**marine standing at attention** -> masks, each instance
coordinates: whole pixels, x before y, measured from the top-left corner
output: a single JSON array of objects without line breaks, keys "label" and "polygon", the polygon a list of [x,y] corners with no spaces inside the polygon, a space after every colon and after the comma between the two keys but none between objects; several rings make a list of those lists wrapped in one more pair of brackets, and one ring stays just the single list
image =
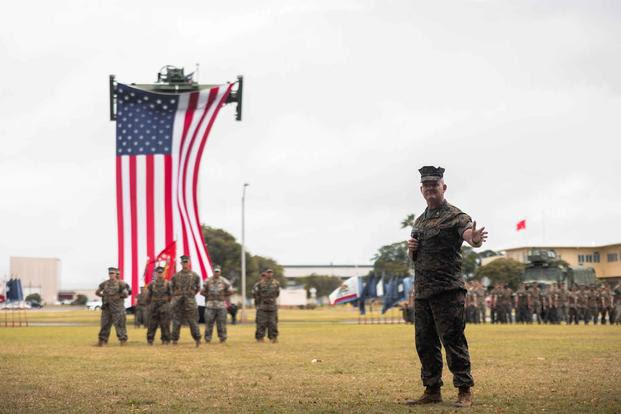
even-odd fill
[{"label": "marine standing at attention", "polygon": [[172,292],[170,284],[164,277],[164,268],[160,266],[155,268],[156,279],[151,281],[146,290],[146,302],[149,307],[149,322],[147,334],[147,341],[149,345],[153,344],[154,339],[157,328],[160,327],[161,343],[167,346],[170,342],[170,315],[169,304],[172,298]]},{"label": "marine standing at attention", "polygon": [[277,280],[273,278],[273,269],[266,269],[261,275],[260,281],[255,284],[253,288],[253,296],[255,300],[256,312],[256,326],[255,339],[259,342],[264,342],[265,331],[267,330],[268,337],[272,343],[277,343],[278,329],[277,325],[278,321],[277,306],[277,301],[280,291],[280,286]]},{"label": "marine standing at attention", "polygon": [[216,266],[214,270],[213,276],[204,283],[201,295],[205,296],[206,303],[205,310],[205,328],[204,337],[206,343],[210,343],[212,338],[214,323],[215,322],[217,326],[217,330],[219,341],[223,344],[227,339],[227,332],[226,328],[227,316],[226,300],[233,294],[230,282],[221,276],[221,268]]},{"label": "marine standing at attention", "polygon": [[171,285],[173,297],[172,304],[172,342],[175,346],[179,340],[181,324],[186,323],[189,325],[191,333],[197,347],[199,347],[201,338],[198,323],[198,310],[195,297],[200,289],[200,276],[191,270],[190,265],[190,257],[183,255],[181,258],[182,269],[171,278]]},{"label": "marine standing at attention", "polygon": [[111,326],[114,325],[117,337],[122,345],[126,343],[128,338],[125,323],[125,311],[124,300],[129,293],[124,282],[120,281],[117,277],[117,269],[109,266],[108,271],[109,279],[101,283],[95,293],[97,296],[102,297],[102,303],[98,346],[106,345],[110,334]]},{"label": "marine standing at attention", "polygon": [[415,301],[415,339],[417,352],[421,363],[421,376],[425,391],[419,399],[406,401],[407,405],[436,403],[441,402],[442,370],[443,366],[441,348],[443,344],[448,366],[453,375],[453,384],[460,390],[455,406],[466,407],[473,405],[471,387],[475,384],[472,377],[468,346],[464,332],[465,326],[465,317],[464,313],[465,297],[464,281],[461,275],[461,246],[464,240],[474,247],[481,247],[488,235],[484,227],[478,229],[469,216],[447,202],[443,196],[447,188],[443,178],[444,169],[440,167],[426,166],[420,169],[421,177],[421,185],[420,190],[427,204],[426,211],[416,219],[408,244],[409,254],[415,264],[415,284],[417,295]]}]

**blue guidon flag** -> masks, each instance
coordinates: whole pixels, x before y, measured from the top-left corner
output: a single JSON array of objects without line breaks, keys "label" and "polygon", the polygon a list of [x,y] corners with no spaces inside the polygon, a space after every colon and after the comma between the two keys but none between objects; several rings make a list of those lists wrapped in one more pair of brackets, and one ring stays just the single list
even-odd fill
[{"label": "blue guidon flag", "polygon": [[164,94],[147,91],[123,84],[117,84],[116,150],[116,187],[118,238],[118,266],[122,277],[132,288],[131,304],[135,303],[144,269],[145,284],[150,281],[157,254],[174,243],[178,254],[190,256],[193,269],[204,279],[212,275],[212,268],[207,250],[202,237],[198,212],[197,188],[200,163],[210,130],[219,111],[231,91],[232,83],[195,92],[176,94]]}]

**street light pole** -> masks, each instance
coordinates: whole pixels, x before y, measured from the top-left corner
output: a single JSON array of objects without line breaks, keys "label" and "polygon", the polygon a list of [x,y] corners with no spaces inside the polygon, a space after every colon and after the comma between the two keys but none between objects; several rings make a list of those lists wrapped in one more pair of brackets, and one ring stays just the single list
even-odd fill
[{"label": "street light pole", "polygon": [[247,321],[246,308],[246,268],[245,245],[245,197],[246,189],[249,185],[249,183],[244,183],[242,190],[242,213],[241,224],[242,228],[241,241],[241,267],[242,289],[242,299],[241,322],[244,323]]}]

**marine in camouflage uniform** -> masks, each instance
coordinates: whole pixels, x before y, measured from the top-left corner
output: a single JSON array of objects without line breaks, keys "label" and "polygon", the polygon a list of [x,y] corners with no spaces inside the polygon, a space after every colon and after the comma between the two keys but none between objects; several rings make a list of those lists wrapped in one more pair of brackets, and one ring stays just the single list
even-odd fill
[{"label": "marine in camouflage uniform", "polygon": [[263,342],[266,330],[268,337],[273,343],[277,342],[278,333],[278,328],[277,299],[280,293],[280,286],[277,280],[273,278],[273,269],[266,269],[261,275],[260,281],[255,284],[252,290],[256,308],[256,326],[255,339],[259,342]]},{"label": "marine in camouflage uniform", "polygon": [[583,320],[586,325],[589,321],[587,306],[588,299],[588,295],[585,290],[584,286],[580,286],[578,291],[575,293],[576,297],[576,306],[577,310],[578,320]]},{"label": "marine in camouflage uniform", "polygon": [[608,321],[612,324],[610,320],[611,304],[612,295],[607,285],[601,285],[598,297],[600,318],[601,318],[601,324],[604,325],[606,324],[606,317],[608,314]]},{"label": "marine in camouflage uniform", "polygon": [[558,310],[559,314],[559,319],[563,321],[567,324],[569,324],[569,318],[568,295],[569,293],[566,285],[562,283],[558,283],[559,306]]},{"label": "marine in camouflage uniform", "polygon": [[532,312],[535,317],[537,324],[541,324],[541,314],[542,310],[541,301],[542,303],[541,291],[537,284],[533,283],[531,290],[530,288],[532,308]]},{"label": "marine in camouflage uniform", "polygon": [[206,298],[205,321],[205,333],[204,331],[205,342],[209,343],[212,337],[214,322],[217,324],[217,331],[220,342],[224,343],[227,339],[227,331],[226,327],[227,317],[227,312],[226,301],[232,293],[230,282],[221,276],[221,269],[215,266],[213,277],[209,278],[204,284],[201,293]]},{"label": "marine in camouflage uniform", "polygon": [[146,290],[146,302],[149,307],[149,323],[147,333],[147,342],[152,346],[157,329],[159,326],[162,344],[166,345],[170,343],[170,302],[172,298],[172,289],[169,281],[165,280],[164,275],[164,267],[158,266],[155,270],[157,278],[151,281]]},{"label": "marine in camouflage uniform", "polygon": [[122,345],[125,344],[128,338],[125,321],[125,312],[124,299],[128,297],[129,293],[124,282],[120,281],[117,277],[117,269],[113,267],[108,268],[109,280],[101,283],[95,293],[98,296],[102,297],[102,304],[98,346],[106,345],[110,334],[111,326],[114,325],[117,337]]},{"label": "marine in camouflage uniform", "polygon": [[443,178],[444,168],[424,167],[419,170],[421,174],[421,192],[427,203],[427,209],[416,219],[412,232],[412,236],[408,243],[409,254],[415,264],[415,336],[416,348],[421,364],[421,376],[425,391],[419,399],[406,401],[407,405],[436,403],[442,401],[441,394],[443,363],[441,349],[444,345],[448,367],[453,375],[453,385],[459,389],[458,399],[455,404],[458,408],[472,405],[471,388],[474,384],[471,372],[471,367],[467,341],[464,333],[465,327],[465,295],[464,282],[461,273],[461,247],[464,240],[474,247],[480,247],[487,237],[484,228],[477,230],[470,217],[443,199],[446,188]]},{"label": "marine in camouflage uniform", "polygon": [[478,313],[476,307],[477,300],[476,297],[476,293],[474,289],[471,285],[467,285],[466,302],[466,323],[478,323],[476,317]]},{"label": "marine in camouflage uniform", "polygon": [[612,290],[612,295],[613,309],[611,313],[611,319],[612,323],[621,324],[621,286],[618,282]]},{"label": "marine in camouflage uniform", "polygon": [[134,326],[139,327],[142,325],[146,327],[148,326],[148,320],[147,316],[148,312],[145,287],[141,287],[140,292],[137,297],[137,300],[135,310]]},{"label": "marine in camouflage uniform", "polygon": [[512,309],[513,293],[512,289],[510,289],[508,285],[503,286],[505,287],[499,289],[498,298],[497,312],[497,316],[502,324],[512,323],[512,317],[511,313]]},{"label": "marine in camouflage uniform", "polygon": [[172,312],[172,341],[175,346],[179,339],[181,325],[185,323],[189,325],[192,336],[198,348],[201,338],[198,322],[198,310],[195,297],[200,289],[200,276],[190,269],[190,260],[188,256],[181,256],[182,270],[176,273],[171,279],[171,285],[173,297],[171,304]]},{"label": "marine in camouflage uniform", "polygon": [[585,320],[592,320],[594,324],[598,324],[598,301],[599,303],[598,293],[595,288],[595,286],[591,286],[587,294],[587,309],[586,313]]},{"label": "marine in camouflage uniform", "polygon": [[486,290],[481,282],[477,282],[476,292],[477,292],[478,305],[477,308],[480,315],[479,319],[482,323],[486,323]]},{"label": "marine in camouflage uniform", "polygon": [[516,301],[516,323],[532,323],[532,318],[531,314],[529,310],[530,306],[530,296],[527,287],[522,284],[521,283],[515,295]]},{"label": "marine in camouflage uniform", "polygon": [[577,325],[579,322],[579,318],[577,306],[577,291],[574,285],[567,294],[568,317],[567,324],[573,323]]},{"label": "marine in camouflage uniform", "polygon": [[499,300],[501,289],[499,285],[494,285],[490,293],[491,299],[490,307],[491,315],[491,323],[495,324],[500,323],[499,314]]}]

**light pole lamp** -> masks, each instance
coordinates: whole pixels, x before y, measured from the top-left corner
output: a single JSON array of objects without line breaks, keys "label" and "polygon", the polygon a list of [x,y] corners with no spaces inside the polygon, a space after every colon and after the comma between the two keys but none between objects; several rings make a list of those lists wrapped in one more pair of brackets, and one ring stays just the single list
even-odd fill
[{"label": "light pole lamp", "polygon": [[241,223],[242,229],[241,240],[241,272],[242,294],[242,299],[241,322],[243,323],[247,322],[246,307],[246,268],[245,245],[245,199],[246,189],[249,185],[249,183],[244,183],[242,189],[242,214]]}]

